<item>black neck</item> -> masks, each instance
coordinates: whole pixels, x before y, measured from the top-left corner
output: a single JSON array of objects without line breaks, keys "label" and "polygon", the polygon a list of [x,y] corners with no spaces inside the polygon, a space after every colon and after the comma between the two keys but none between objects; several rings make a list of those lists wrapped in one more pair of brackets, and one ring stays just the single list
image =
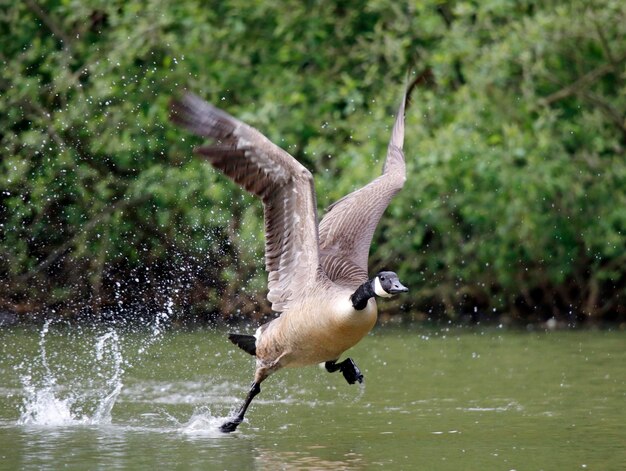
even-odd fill
[{"label": "black neck", "polygon": [[366,306],[369,299],[375,296],[375,292],[372,286],[372,279],[360,285],[358,289],[352,294],[351,299],[353,306],[356,310],[363,310]]}]

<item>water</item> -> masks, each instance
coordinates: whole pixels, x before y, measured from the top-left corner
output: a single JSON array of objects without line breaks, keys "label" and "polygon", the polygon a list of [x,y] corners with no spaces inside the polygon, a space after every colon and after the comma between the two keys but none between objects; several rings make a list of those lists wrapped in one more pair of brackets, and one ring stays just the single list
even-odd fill
[{"label": "water", "polygon": [[264,469],[355,470],[367,469],[484,470],[622,470],[626,461],[626,333],[606,331],[567,332],[439,331],[399,327],[378,329],[350,353],[365,376],[365,387],[349,386],[338,372],[332,375],[317,367],[285,370],[268,379],[236,434],[222,435],[216,428],[240,404],[252,380],[253,358],[231,347],[222,332],[166,330],[161,327],[131,333],[105,328],[73,328],[49,323],[42,329],[0,330],[0,469],[218,469],[223,470]]}]

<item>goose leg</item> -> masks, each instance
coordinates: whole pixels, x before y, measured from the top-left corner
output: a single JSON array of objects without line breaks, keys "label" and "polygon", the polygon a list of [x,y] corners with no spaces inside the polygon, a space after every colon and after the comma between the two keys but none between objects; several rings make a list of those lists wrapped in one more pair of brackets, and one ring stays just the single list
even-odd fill
[{"label": "goose leg", "polygon": [[238,426],[243,420],[246,412],[250,404],[253,399],[261,390],[260,386],[260,382],[253,382],[250,390],[244,402],[239,410],[237,414],[233,419],[228,421],[224,423],[220,426],[220,431],[225,433],[229,433],[235,431]]},{"label": "goose leg", "polygon": [[336,361],[329,361],[325,363],[325,367],[328,372],[332,372],[341,371],[344,377],[349,384],[355,384],[355,382],[363,383],[363,375],[359,369],[351,358],[348,358],[340,363],[336,363]]},{"label": "goose leg", "polygon": [[280,360],[287,353],[283,353],[279,358],[272,362],[270,366],[262,365],[264,366],[257,365],[257,368],[255,372],[254,381],[242,405],[234,418],[224,423],[220,427],[220,431],[227,433],[235,431],[236,429],[243,420],[247,410],[254,397],[261,392],[260,384],[271,374],[281,368]]}]

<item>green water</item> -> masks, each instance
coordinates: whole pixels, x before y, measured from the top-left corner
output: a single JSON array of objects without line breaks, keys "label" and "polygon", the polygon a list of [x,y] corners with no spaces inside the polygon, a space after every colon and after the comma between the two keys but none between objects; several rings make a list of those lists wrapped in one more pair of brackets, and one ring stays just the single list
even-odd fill
[{"label": "green water", "polygon": [[[220,434],[216,428],[245,395],[253,373],[253,358],[233,349],[221,333],[201,330],[124,334],[101,341],[107,331],[79,330],[52,326],[43,339],[40,330],[0,330],[0,469],[192,469],[247,470],[306,469],[358,470],[362,469],[485,470],[622,470],[626,464],[626,333],[609,331],[561,332],[512,332],[495,329],[480,331],[379,328],[349,353],[365,374],[365,387],[349,386],[338,373],[332,375],[317,367],[281,371],[267,381],[236,434]],[[109,416],[94,418],[96,407],[120,385]],[[49,399],[36,396],[48,387],[55,400],[68,406],[54,416]],[[106,345],[97,357],[97,341]],[[35,416],[33,411],[38,405],[44,408]]]}]

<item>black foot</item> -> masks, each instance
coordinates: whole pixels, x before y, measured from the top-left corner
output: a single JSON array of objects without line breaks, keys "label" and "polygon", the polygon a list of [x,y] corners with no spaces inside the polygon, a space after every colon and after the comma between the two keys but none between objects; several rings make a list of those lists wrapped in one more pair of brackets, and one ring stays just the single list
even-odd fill
[{"label": "black foot", "polygon": [[348,358],[340,364],[340,369],[344,377],[349,384],[355,384],[356,382],[363,383],[363,375],[352,359]]},{"label": "black foot", "polygon": [[224,433],[230,433],[235,431],[238,426],[241,422],[241,420],[236,419],[232,420],[231,420],[224,423],[220,426],[220,431]]},{"label": "black foot", "polygon": [[339,364],[334,361],[328,361],[325,363],[325,367],[328,372],[334,372],[340,370],[346,380],[350,384],[354,384],[357,382],[362,383],[364,378],[362,374],[359,369],[351,358],[348,358]]}]

